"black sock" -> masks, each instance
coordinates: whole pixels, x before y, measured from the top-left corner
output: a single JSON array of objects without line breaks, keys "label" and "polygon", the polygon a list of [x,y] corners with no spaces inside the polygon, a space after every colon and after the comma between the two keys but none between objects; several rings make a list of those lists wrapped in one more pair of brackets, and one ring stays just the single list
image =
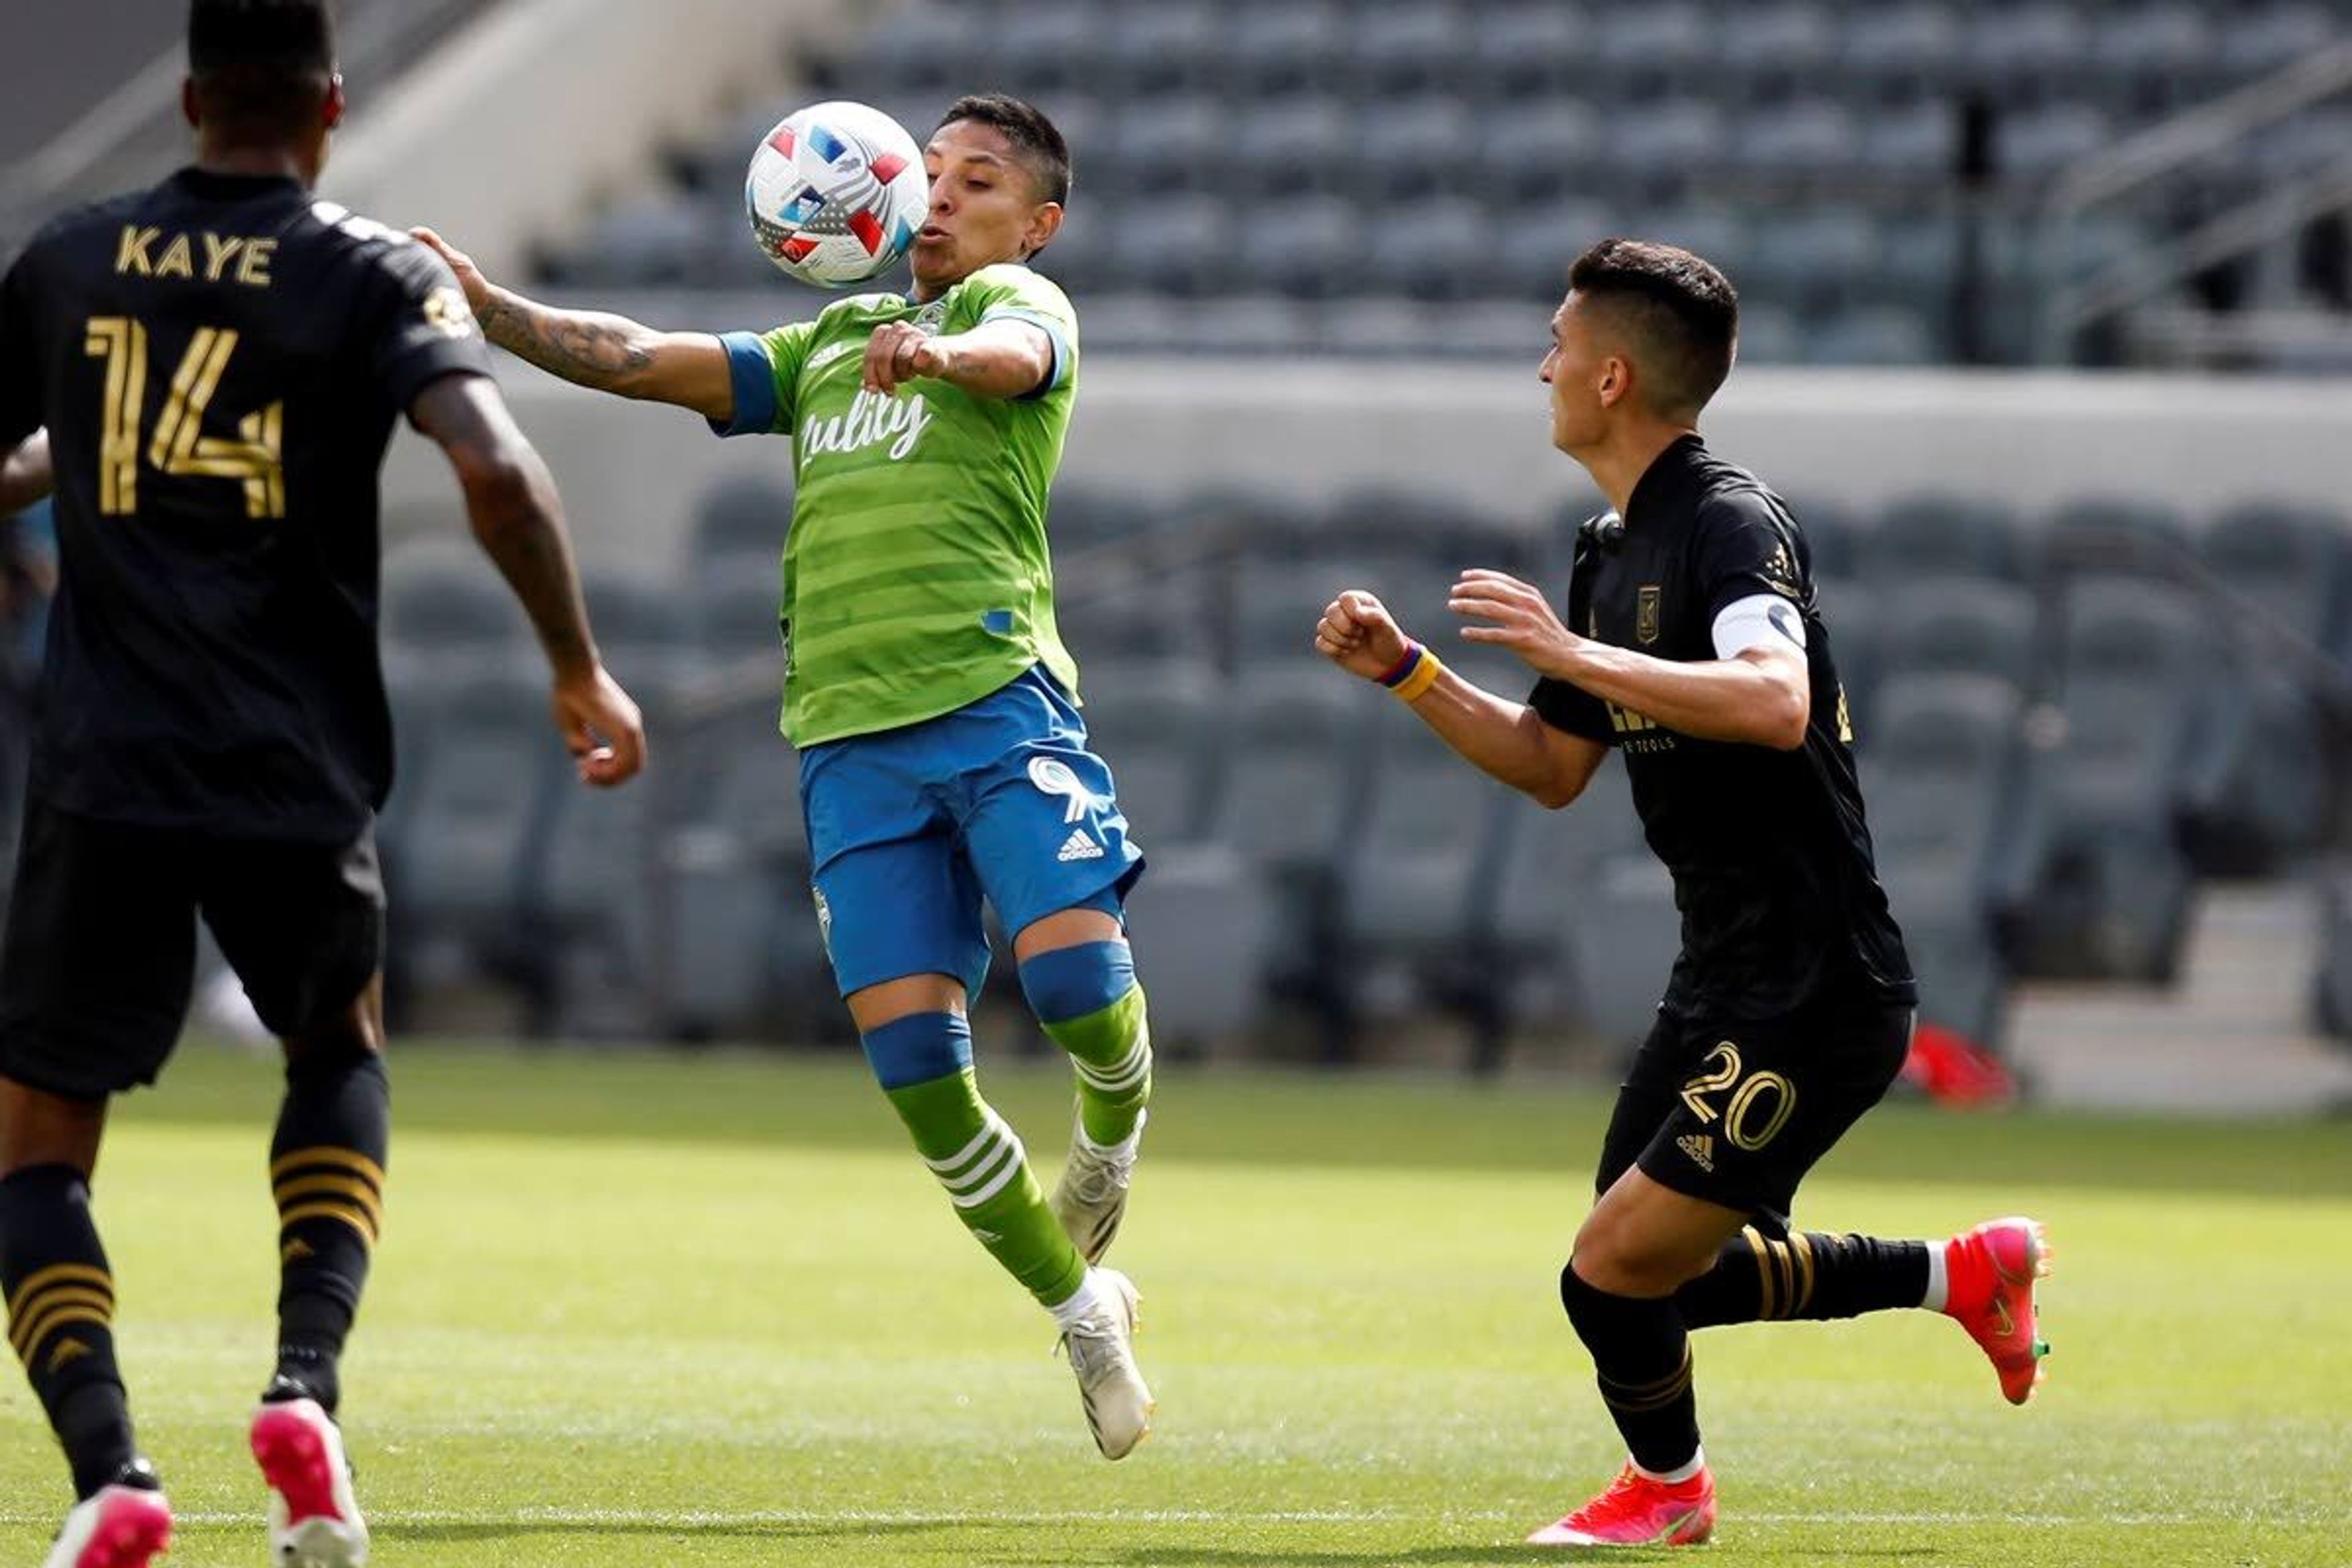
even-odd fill
[{"label": "black sock", "polygon": [[[339,1359],[364,1289],[373,1247],[380,1234],[389,1131],[389,1086],[383,1060],[373,1051],[298,1058],[288,1068],[288,1089],[271,1148],[271,1179],[280,1217],[279,1379],[292,1381],[332,1414],[340,1401]],[[272,1397],[288,1394],[281,1384],[272,1384]]]},{"label": "black sock", "polygon": [[1700,1439],[1692,1384],[1692,1356],[1687,1331],[1673,1298],[1638,1299],[1603,1292],[1580,1279],[1570,1263],[1560,1274],[1562,1302],[1577,1332],[1593,1357],[1600,1390],[1637,1467],[1656,1474],[1669,1473],[1689,1464],[1698,1452]]},{"label": "black sock", "polygon": [[135,1459],[135,1444],[111,1332],[114,1296],[110,1271],[89,1211],[89,1184],[81,1173],[65,1165],[44,1165],[18,1171],[0,1183],[0,1289],[5,1289],[10,1339],[69,1461],[78,1498],[89,1498]]},{"label": "black sock", "polygon": [[1680,1287],[1675,1297],[1685,1326],[1695,1328],[1764,1321],[1845,1319],[1874,1311],[1921,1306],[1928,1278],[1928,1243],[1809,1233],[1777,1239],[1750,1226],[1726,1244],[1711,1270]]}]

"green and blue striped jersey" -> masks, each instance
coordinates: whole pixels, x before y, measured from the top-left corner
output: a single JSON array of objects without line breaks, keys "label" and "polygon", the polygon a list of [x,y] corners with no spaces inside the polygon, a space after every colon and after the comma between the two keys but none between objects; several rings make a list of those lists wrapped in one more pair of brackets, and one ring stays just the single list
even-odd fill
[{"label": "green and blue striped jersey", "polygon": [[[910,725],[964,707],[1041,663],[1075,694],[1077,672],[1056,627],[1045,516],[1074,404],[1077,346],[1075,313],[1059,287],[1019,263],[983,268],[927,304],[880,292],[837,301],[813,321],[724,337],[734,377],[735,417],[719,434],[781,433],[793,437],[796,496],[783,554],[782,610],[787,649],[782,729],[796,747]],[[1054,340],[1055,369],[1038,391],[1020,399],[979,398],[940,380],[916,380],[888,397],[864,392],[861,369],[869,335],[885,323],[910,320],[947,336],[1008,317],[1035,322]]]}]

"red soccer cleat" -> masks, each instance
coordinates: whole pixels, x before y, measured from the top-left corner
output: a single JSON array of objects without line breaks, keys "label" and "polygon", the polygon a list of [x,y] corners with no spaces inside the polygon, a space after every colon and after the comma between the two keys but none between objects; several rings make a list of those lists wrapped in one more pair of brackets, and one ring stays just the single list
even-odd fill
[{"label": "red soccer cleat", "polygon": [[2042,1224],[2026,1217],[2013,1216],[1984,1223],[1946,1242],[1947,1300],[1944,1311],[1961,1324],[1989,1357],[1998,1373],[2004,1396],[2015,1405],[2028,1403],[2045,1374],[2041,1363],[2051,1347],[2038,1333],[2034,1292],[2036,1280],[2050,1275],[2051,1251]]},{"label": "red soccer cleat", "polygon": [[173,1528],[170,1507],[161,1492],[153,1489],[152,1471],[146,1471],[142,1485],[110,1484],[70,1511],[43,1568],[147,1568],[168,1551]]},{"label": "red soccer cleat", "polygon": [[1717,1520],[1715,1484],[1706,1468],[1688,1480],[1672,1484],[1645,1476],[1629,1462],[1608,1489],[1583,1507],[1527,1537],[1528,1545],[1589,1546],[1696,1545],[1708,1539]]}]

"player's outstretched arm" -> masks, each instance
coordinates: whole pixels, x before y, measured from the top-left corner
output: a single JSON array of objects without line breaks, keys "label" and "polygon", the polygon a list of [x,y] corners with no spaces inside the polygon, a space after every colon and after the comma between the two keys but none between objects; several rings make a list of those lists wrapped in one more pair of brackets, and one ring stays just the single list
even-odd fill
[{"label": "player's outstretched arm", "polygon": [[735,396],[725,347],[714,333],[661,331],[619,315],[553,309],[491,283],[470,258],[427,227],[411,232],[451,266],[488,341],[572,383],[630,398],[672,404],[723,423],[732,421]]},{"label": "player's outstretched arm", "polygon": [[523,605],[541,641],[554,676],[554,715],[586,783],[608,786],[623,783],[642,768],[646,752],[642,719],[636,705],[604,668],[593,640],[554,483],[543,462],[513,420],[494,384],[477,374],[449,374],[434,380],[419,394],[410,413],[418,428],[445,449],[463,488],[474,533]]},{"label": "player's outstretched arm", "polygon": [[945,380],[974,396],[1001,399],[1023,397],[1037,390],[1055,371],[1055,347],[1045,330],[1024,320],[989,321],[962,333],[929,337],[910,322],[886,323],[871,334],[863,368],[864,389],[888,396],[904,382],[925,378]]},{"label": "player's outstretched arm", "polygon": [[44,429],[36,431],[15,448],[0,458],[0,515],[14,514],[49,496],[54,488],[54,472],[47,434]]},{"label": "player's outstretched arm", "polygon": [[1538,589],[1504,573],[1475,569],[1463,573],[1448,604],[1456,614],[1485,624],[1465,627],[1463,637],[1517,653],[1537,674],[1565,682],[1686,736],[1795,751],[1805,743],[1811,711],[1810,666],[1798,645],[1776,642],[1711,661],[1687,662],[1661,659],[1570,632]]},{"label": "player's outstretched arm", "polygon": [[1553,809],[1563,807],[1578,798],[1606,755],[1606,746],[1555,729],[1530,708],[1491,693],[1442,665],[1429,651],[1407,638],[1384,605],[1369,593],[1352,590],[1341,593],[1326,609],[1315,633],[1317,649],[1350,674],[1388,686],[1456,752],[1491,776]]}]

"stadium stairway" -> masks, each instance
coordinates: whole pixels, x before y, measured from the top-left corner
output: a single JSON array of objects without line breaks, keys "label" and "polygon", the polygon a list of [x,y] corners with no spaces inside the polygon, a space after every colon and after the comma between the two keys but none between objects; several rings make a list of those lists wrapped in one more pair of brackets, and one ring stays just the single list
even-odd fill
[{"label": "stadium stairway", "polygon": [[2037,1105],[2243,1115],[2327,1110],[2352,1115],[2352,1051],[2320,1036],[2314,1021],[2311,977],[2317,968],[2316,888],[2281,883],[2208,886],[2198,898],[2184,962],[2176,984],[2160,988],[2051,982],[2021,984],[2012,994],[2009,1058]]}]

